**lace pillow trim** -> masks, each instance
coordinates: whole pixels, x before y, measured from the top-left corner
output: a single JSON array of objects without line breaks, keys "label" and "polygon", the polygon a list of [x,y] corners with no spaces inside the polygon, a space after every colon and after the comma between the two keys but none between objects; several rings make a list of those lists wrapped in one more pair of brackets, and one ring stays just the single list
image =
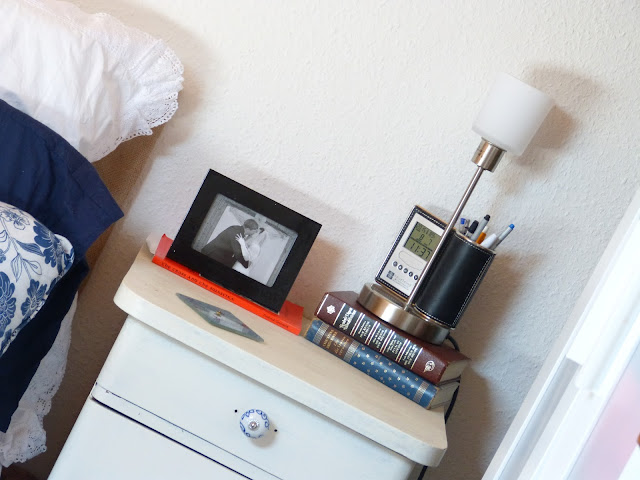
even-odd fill
[{"label": "lace pillow trim", "polygon": [[71,30],[94,39],[123,63],[128,75],[127,82],[134,86],[133,98],[123,100],[122,118],[115,120],[120,122],[120,135],[116,138],[109,138],[96,141],[86,154],[87,159],[93,162],[103,157],[112,151],[121,143],[137,136],[153,134],[151,129],[168,121],[178,109],[178,93],[182,88],[184,68],[174,51],[161,40],[153,37],[145,32],[125,25],[117,19],[106,13],[87,14],[74,5],[63,2],[45,2],[41,0],[23,0],[32,6],[38,8],[62,22]]},{"label": "lace pillow trim", "polygon": [[40,364],[25,393],[19,403],[18,409],[14,413],[6,433],[0,432],[0,465],[6,467],[14,463],[26,461],[46,451],[46,433],[43,426],[43,419],[50,412],[52,399],[59,388],[66,369],[67,359],[71,338],[71,331],[72,321],[77,305],[77,294],[67,314],[62,321],[60,329],[52,347]]}]

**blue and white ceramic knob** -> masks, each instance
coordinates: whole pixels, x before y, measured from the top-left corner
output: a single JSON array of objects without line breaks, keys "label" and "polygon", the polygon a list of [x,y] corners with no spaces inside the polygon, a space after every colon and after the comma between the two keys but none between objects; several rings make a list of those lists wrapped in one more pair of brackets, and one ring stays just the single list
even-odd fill
[{"label": "blue and white ceramic knob", "polygon": [[260,410],[256,409],[250,409],[243,414],[240,420],[240,428],[245,436],[254,439],[260,438],[269,432],[270,423],[267,414]]}]

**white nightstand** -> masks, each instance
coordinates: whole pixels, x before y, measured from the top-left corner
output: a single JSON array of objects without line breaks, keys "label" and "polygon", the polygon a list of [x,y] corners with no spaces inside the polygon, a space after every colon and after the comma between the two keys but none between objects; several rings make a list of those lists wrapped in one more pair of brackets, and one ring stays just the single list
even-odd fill
[{"label": "white nightstand", "polygon": [[[141,250],[115,296],[115,303],[129,315],[51,474],[50,480],[135,479],[174,480],[178,478],[327,480],[354,479],[408,479],[415,475],[416,463],[437,466],[447,447],[443,410],[427,411],[302,338],[294,335],[153,264],[146,247]],[[209,325],[175,296],[177,291],[232,312],[265,340],[262,344]],[[267,414],[271,428],[264,437],[255,440],[244,435],[239,424],[243,412],[256,408]]]}]

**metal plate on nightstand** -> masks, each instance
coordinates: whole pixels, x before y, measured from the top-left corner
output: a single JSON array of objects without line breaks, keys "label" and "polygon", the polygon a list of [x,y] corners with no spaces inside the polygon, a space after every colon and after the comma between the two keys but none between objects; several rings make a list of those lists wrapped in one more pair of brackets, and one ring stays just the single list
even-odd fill
[{"label": "metal plate on nightstand", "polygon": [[258,342],[264,342],[263,338],[257,334],[230,312],[207,303],[179,293],[175,293],[179,298],[199,315],[212,325],[236,334],[249,338]]}]

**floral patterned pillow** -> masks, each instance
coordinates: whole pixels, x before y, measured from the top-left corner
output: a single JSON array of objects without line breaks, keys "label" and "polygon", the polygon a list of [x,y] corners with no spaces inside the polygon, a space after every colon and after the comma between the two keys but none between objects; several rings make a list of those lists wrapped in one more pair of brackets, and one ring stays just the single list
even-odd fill
[{"label": "floral patterned pillow", "polygon": [[29,214],[11,205],[0,202],[0,357],[5,352],[11,342],[40,309],[58,280],[68,271],[73,262],[74,254],[72,245],[66,238],[55,234]]}]

